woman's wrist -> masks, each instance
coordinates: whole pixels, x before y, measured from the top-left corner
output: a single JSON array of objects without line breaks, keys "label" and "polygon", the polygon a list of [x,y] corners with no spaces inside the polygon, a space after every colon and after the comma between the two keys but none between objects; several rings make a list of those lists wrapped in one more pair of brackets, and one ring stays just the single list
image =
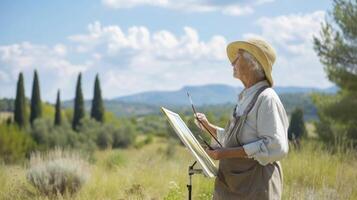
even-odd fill
[{"label": "woman's wrist", "polygon": [[218,155],[219,159],[230,158],[246,158],[247,156],[246,152],[245,152],[243,147],[237,147],[235,148],[225,148],[219,149]]}]

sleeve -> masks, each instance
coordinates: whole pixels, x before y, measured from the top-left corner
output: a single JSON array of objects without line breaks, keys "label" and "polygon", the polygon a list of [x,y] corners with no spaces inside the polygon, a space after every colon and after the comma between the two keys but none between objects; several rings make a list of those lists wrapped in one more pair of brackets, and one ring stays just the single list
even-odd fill
[{"label": "sleeve", "polygon": [[220,142],[224,141],[223,140],[223,138],[225,131],[226,130],[222,128],[217,126],[216,129],[217,140]]},{"label": "sleeve", "polygon": [[[216,126],[216,132],[217,140],[221,143],[223,142],[224,132],[225,134],[225,129],[220,127]],[[219,147],[218,143],[213,139],[212,138],[211,143],[212,147],[215,148]]]},{"label": "sleeve", "polygon": [[258,140],[254,142],[243,145],[243,147],[248,156],[258,161],[262,165],[266,165],[275,161],[280,160],[287,155],[288,151],[288,142],[287,137],[288,121],[286,113],[281,103],[280,103],[275,99],[271,97],[264,97],[259,108],[257,112],[257,126]]}]

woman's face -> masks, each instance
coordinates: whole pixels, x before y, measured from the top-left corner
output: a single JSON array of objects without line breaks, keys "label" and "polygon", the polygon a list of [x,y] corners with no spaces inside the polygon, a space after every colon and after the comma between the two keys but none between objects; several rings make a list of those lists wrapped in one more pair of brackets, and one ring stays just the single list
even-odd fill
[{"label": "woman's face", "polygon": [[239,50],[237,54],[237,55],[236,59],[232,62],[233,72],[233,77],[234,77],[241,80],[245,78],[248,75],[249,71],[249,64],[243,56],[243,50]]}]

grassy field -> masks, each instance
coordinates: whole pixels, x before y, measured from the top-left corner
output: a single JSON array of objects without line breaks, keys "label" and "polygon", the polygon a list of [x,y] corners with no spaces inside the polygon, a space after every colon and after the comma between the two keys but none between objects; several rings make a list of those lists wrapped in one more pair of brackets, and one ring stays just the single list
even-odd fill
[{"label": "grassy field", "polygon": [[[181,199],[187,199],[186,185],[188,180],[187,167],[194,161],[187,150],[177,144],[173,149],[171,144],[162,139],[156,139],[153,143],[146,145],[139,149],[113,150],[99,151],[95,153],[93,162],[90,167],[91,177],[81,190],[74,196],[64,196],[57,199]],[[339,153],[331,154],[316,141],[311,140],[303,143],[303,148],[299,151],[291,150],[287,158],[282,161],[284,176],[284,190],[283,199],[357,199],[357,159],[355,153]],[[37,192],[26,180],[26,166],[10,166],[0,165],[0,199],[48,199]],[[214,180],[206,178],[201,175],[195,175],[193,179],[193,199],[210,199]]]}]

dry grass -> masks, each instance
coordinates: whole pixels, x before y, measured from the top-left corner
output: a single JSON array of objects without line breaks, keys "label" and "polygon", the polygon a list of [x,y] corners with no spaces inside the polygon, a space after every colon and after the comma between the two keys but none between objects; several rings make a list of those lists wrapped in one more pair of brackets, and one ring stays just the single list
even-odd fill
[{"label": "dry grass", "polygon": [[[156,141],[139,149],[97,151],[95,155],[96,162],[90,166],[91,177],[86,185],[73,197],[67,196],[59,197],[59,199],[153,199],[186,199],[187,192],[186,185],[188,180],[187,167],[194,161],[187,150],[182,147],[176,147],[172,158],[168,158],[166,152],[167,145],[165,141]],[[284,192],[283,199],[357,199],[357,159],[355,153],[351,152],[346,154],[341,153],[331,154],[322,148],[320,143],[313,141],[303,142],[303,148],[299,151],[291,150],[287,158],[283,159],[284,181]],[[27,182],[25,178],[25,168],[16,166],[0,166],[0,199],[46,199],[46,197],[38,193]],[[193,179],[193,199],[210,199],[214,180],[205,178],[200,175],[195,175]]]}]

